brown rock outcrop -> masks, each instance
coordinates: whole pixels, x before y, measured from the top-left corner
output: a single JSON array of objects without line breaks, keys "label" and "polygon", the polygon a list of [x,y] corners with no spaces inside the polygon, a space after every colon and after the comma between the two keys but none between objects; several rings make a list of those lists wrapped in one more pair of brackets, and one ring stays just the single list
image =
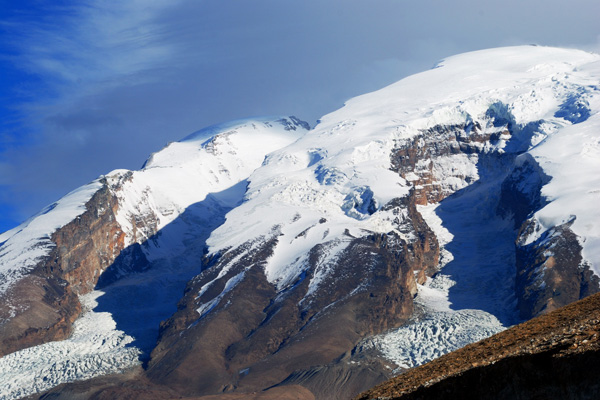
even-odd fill
[{"label": "brown rock outcrop", "polygon": [[[500,134],[483,133],[479,121],[453,125],[437,125],[406,141],[399,142],[391,155],[392,170],[396,171],[404,178],[413,184],[416,204],[424,205],[430,203],[436,203],[442,200],[454,192],[451,188],[444,187],[439,180],[439,172],[436,176],[434,160],[445,157],[461,154],[469,155],[483,153],[486,149],[485,143],[498,137]],[[468,183],[472,182],[473,177],[464,175],[458,171],[454,176]],[[453,176],[443,176],[448,179]]]},{"label": "brown rock outcrop", "polygon": [[55,231],[50,237],[55,246],[35,268],[0,297],[0,319],[0,356],[25,348],[47,342],[66,338],[71,332],[71,325],[81,312],[81,307],[77,296],[91,291],[95,286],[102,271],[114,263],[124,246],[124,235],[115,217],[118,205],[117,198],[104,180],[102,186],[85,205],[86,211],[69,223]]},{"label": "brown rock outcrop", "polygon": [[[517,241],[517,268],[516,289],[518,296],[518,305],[521,318],[528,319],[546,312],[551,311],[600,291],[599,279],[590,269],[581,256],[582,248],[576,236],[569,228],[573,221],[554,227],[541,237],[529,244]],[[526,222],[523,229],[528,229]]]}]

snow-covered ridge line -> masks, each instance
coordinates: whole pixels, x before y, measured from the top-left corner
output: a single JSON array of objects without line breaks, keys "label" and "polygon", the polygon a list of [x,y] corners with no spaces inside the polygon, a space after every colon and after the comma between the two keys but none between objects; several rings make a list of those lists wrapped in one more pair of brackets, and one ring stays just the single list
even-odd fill
[{"label": "snow-covered ridge line", "polygon": [[[115,171],[107,176],[111,186],[120,187],[116,192],[120,203],[117,220],[127,235],[126,245],[136,242],[143,242],[155,233],[173,221],[189,207],[211,196],[225,207],[235,207],[243,196],[246,187],[241,187],[236,190],[229,190],[245,179],[262,164],[265,155],[293,142],[303,135],[310,127],[295,117],[274,117],[239,120],[206,128],[190,135],[181,141],[171,143],[159,152],[152,154],[141,171]],[[134,226],[133,217],[143,218],[150,215],[155,226],[150,230]]]}]

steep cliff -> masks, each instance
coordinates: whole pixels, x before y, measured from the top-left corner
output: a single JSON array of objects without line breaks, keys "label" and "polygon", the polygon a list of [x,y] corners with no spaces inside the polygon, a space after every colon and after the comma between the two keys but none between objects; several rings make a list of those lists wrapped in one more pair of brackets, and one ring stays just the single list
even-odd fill
[{"label": "steep cliff", "polygon": [[99,181],[98,188],[84,205],[85,211],[52,233],[45,244],[35,244],[48,247],[48,252],[28,266],[24,264],[28,271],[1,295],[2,313],[2,322],[0,326],[0,354],[4,355],[25,348],[50,341],[64,339],[71,333],[73,321],[80,315],[81,307],[77,295],[87,293],[94,288],[102,272],[111,265],[124,247],[124,235],[114,216],[118,206],[115,196],[104,181]]}]

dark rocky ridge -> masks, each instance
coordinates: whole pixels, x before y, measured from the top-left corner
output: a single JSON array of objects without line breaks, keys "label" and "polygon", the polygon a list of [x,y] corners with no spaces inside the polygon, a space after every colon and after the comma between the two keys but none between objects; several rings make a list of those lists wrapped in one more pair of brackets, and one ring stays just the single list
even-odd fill
[{"label": "dark rocky ridge", "polygon": [[597,373],[600,363],[600,293],[531,320],[488,338],[443,356],[431,362],[411,370],[358,396],[356,400],[379,399],[492,399],[595,399],[600,388]]},{"label": "dark rocky ridge", "polygon": [[551,311],[599,291],[599,279],[583,260],[581,254],[582,248],[577,237],[569,228],[573,221],[568,222],[550,229],[546,234],[529,244],[524,243],[523,239],[529,226],[527,221],[523,224],[520,239],[517,243],[517,269],[516,288],[520,295],[518,305],[522,319],[528,319],[546,312]]},{"label": "dark rocky ridge", "polygon": [[[334,371],[329,379],[321,377],[325,382],[319,385],[317,398],[326,398],[324,389],[339,390],[350,378],[338,379],[339,374],[364,375],[363,370],[339,368],[339,362],[362,338],[401,325],[412,313],[412,299],[416,292],[415,270],[421,280],[437,265],[438,249],[435,237],[417,212],[411,197],[388,204],[389,209],[404,207],[411,209],[410,221],[403,221],[404,227],[417,230],[419,239],[409,244],[394,234],[374,234],[352,240],[334,267],[334,273],[321,285],[324,289],[300,302],[306,295],[309,282],[319,259],[320,245],[311,250],[310,267],[297,283],[279,295],[267,280],[261,267],[270,254],[276,235],[257,249],[247,254],[198,299],[200,288],[215,277],[222,268],[243,249],[225,253],[213,266],[191,282],[176,314],[163,324],[159,341],[148,367],[148,375],[152,380],[169,386],[187,395],[227,392],[252,392],[283,383],[291,376],[298,376],[317,365],[325,366],[318,371]],[[197,305],[208,301],[221,292],[227,281],[243,271],[245,275],[241,283],[223,297],[211,312],[198,320]],[[374,372],[372,383],[384,378],[380,372]],[[204,377],[192,383],[191,374]]]}]

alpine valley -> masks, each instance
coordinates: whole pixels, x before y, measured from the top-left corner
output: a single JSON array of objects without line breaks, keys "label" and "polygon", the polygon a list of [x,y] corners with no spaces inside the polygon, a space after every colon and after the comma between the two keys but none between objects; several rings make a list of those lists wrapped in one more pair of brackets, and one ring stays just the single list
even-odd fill
[{"label": "alpine valley", "polygon": [[[405,371],[428,371],[416,367],[459,348],[466,360],[473,343],[600,291],[600,55],[577,50],[526,45],[479,51],[447,58],[428,71],[409,77],[380,90],[349,100],[342,108],[323,117],[314,128],[295,117],[275,117],[240,120],[204,129],[151,155],[140,171],[115,170],[72,192],[16,228],[0,235],[0,399],[33,398],[71,399],[78,398],[348,399]],[[528,343],[541,335],[519,326],[498,335]],[[501,352],[503,348],[491,346],[486,351]],[[531,322],[524,327],[551,326]]]}]

